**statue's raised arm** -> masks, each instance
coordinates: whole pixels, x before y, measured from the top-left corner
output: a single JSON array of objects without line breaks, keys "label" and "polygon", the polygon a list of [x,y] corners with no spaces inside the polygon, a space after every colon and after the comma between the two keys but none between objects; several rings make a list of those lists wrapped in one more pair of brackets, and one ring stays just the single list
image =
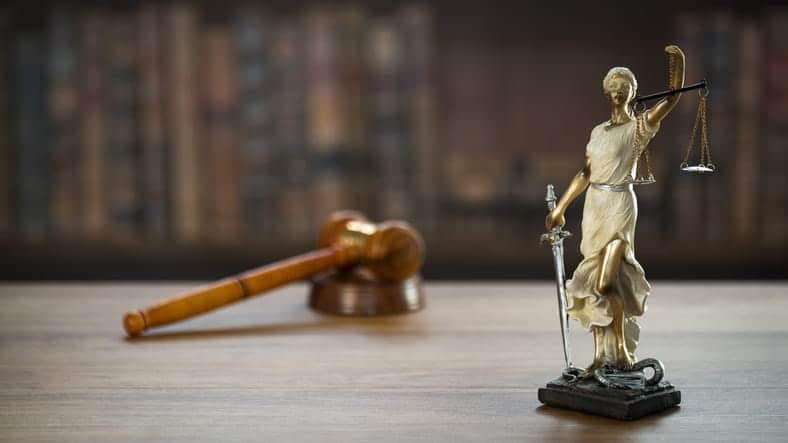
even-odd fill
[{"label": "statue's raised arm", "polygon": [[[670,45],[665,47],[665,51],[667,55],[668,61],[669,88],[673,90],[684,86],[685,66],[685,57],[683,52],[677,45]],[[648,124],[653,127],[659,124],[670,112],[674,108],[680,97],[680,92],[669,96],[661,100],[651,108],[645,111],[645,118]]]}]

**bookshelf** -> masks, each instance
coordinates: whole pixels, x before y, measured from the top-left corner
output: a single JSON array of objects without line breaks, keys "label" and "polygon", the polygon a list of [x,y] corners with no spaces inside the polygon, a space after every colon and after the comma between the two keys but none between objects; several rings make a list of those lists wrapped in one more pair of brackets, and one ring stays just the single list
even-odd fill
[{"label": "bookshelf", "polygon": [[[544,185],[553,182],[560,193],[581,164],[589,129],[607,116],[607,106],[600,92],[601,77],[611,65],[632,67],[643,92],[665,89],[664,44],[677,42],[687,53],[689,82],[709,77],[712,148],[720,173],[705,178],[678,174],[697,102],[688,94],[651,144],[658,184],[641,189],[636,253],[652,278],[787,278],[783,266],[788,250],[785,137],[788,132],[786,77],[788,13],[770,2],[750,3],[746,8],[725,2],[672,3],[601,11],[576,1],[570,9],[522,5],[485,6],[474,2],[426,1],[393,5],[382,2],[275,2],[264,8],[243,2],[147,2],[109,6],[86,2],[9,7],[0,13],[6,50],[0,65],[0,258],[0,279],[201,279],[232,273],[309,249],[325,216],[335,209],[356,207],[375,219],[409,219],[424,235],[429,252],[424,274],[434,278],[551,278],[549,253],[536,242],[542,230]],[[580,201],[568,212],[569,229],[579,233]],[[578,260],[579,239],[567,242],[568,266]],[[629,22],[648,23],[641,33],[612,31]]]}]

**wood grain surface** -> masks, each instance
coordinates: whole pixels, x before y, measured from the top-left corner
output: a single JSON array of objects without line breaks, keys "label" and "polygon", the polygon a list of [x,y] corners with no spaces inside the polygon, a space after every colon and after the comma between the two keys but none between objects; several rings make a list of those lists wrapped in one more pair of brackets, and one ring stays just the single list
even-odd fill
[{"label": "wood grain surface", "polygon": [[[426,311],[405,316],[373,319],[349,319],[319,315],[305,308],[307,286],[298,285],[133,339],[126,339],[120,320],[124,312],[197,285],[191,284],[0,284],[0,440],[17,442],[120,441],[304,441],[308,442],[387,441],[457,442],[474,441],[575,441],[608,442],[665,441],[787,441],[788,432],[788,285],[781,283],[724,284],[655,282],[645,318],[638,357],[658,357],[667,365],[667,378],[683,392],[682,405],[668,412],[628,423],[540,406],[535,391],[559,373],[562,360],[554,287],[548,282],[515,284],[461,283],[428,284]],[[573,323],[572,339],[578,365],[591,361],[591,337]]]}]

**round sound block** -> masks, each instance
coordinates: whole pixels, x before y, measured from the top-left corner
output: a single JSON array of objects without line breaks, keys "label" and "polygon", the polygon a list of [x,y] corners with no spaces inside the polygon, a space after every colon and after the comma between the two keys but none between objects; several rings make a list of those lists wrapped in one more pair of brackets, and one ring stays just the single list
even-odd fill
[{"label": "round sound block", "polygon": [[417,275],[400,282],[389,282],[376,279],[368,269],[361,267],[351,270],[334,272],[317,276],[312,281],[312,287],[309,298],[309,306],[314,310],[330,314],[352,316],[377,316],[402,314],[417,311],[423,308],[425,303],[421,282],[421,278]]}]

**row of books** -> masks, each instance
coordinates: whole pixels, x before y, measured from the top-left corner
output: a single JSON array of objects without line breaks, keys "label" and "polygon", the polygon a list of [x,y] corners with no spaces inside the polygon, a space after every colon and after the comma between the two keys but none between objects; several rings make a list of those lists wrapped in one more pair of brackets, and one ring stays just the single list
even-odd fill
[{"label": "row of books", "polygon": [[[555,47],[534,47],[523,41],[491,42],[460,30],[437,41],[436,11],[421,3],[372,10],[355,4],[303,5],[286,13],[238,2],[226,7],[192,3],[146,3],[123,10],[53,8],[42,27],[10,30],[8,19],[1,23],[11,49],[0,60],[0,108],[0,148],[0,233],[29,239],[137,237],[240,244],[249,239],[291,242],[311,238],[328,213],[339,208],[359,208],[375,219],[403,218],[412,222],[429,238],[486,238],[516,245],[541,233],[546,182],[563,188],[582,164],[582,145],[590,128],[606,117],[590,104],[567,107],[562,103],[576,103],[580,88],[545,88],[574,79],[596,84],[609,66],[580,44],[555,55]],[[759,16],[719,11],[678,15],[673,40],[688,54],[686,81],[710,80],[709,131],[716,174],[701,177],[679,172],[698,106],[696,94],[685,94],[654,142],[653,164],[658,184],[639,188],[638,238],[662,244],[708,245],[743,244],[785,251],[788,244],[788,175],[788,83],[788,12],[775,11]],[[646,71],[664,69],[663,62],[648,54]],[[578,224],[580,203],[567,218]],[[696,146],[689,161],[699,158]]]},{"label": "row of books", "polygon": [[[686,52],[706,55],[703,60],[687,64],[687,78],[698,79],[705,77],[711,82],[708,117],[712,159],[718,169],[715,174],[697,179],[675,173],[664,192],[664,201],[672,207],[671,232],[677,238],[687,242],[725,244],[747,244],[755,247],[776,248],[788,246],[788,174],[788,55],[788,11],[782,10],[760,17],[721,11],[713,14],[686,14],[679,17],[677,25],[679,43]],[[675,158],[683,158],[698,103],[697,96],[682,97],[677,114],[683,125]],[[699,152],[696,146],[690,161],[697,161]]]},{"label": "row of books", "polygon": [[2,33],[9,38],[10,56],[0,59],[3,135],[0,151],[0,233],[19,233],[27,239],[64,238],[172,238],[180,242],[236,242],[255,235],[308,236],[333,209],[361,208],[373,217],[429,220],[434,214],[435,187],[433,183],[435,132],[433,16],[429,7],[418,2],[371,11],[358,4],[306,5],[294,11],[271,11],[262,6],[240,3],[222,6],[208,4],[147,2],[118,11],[87,6],[76,9],[54,6],[41,26],[17,28],[4,16]]}]

